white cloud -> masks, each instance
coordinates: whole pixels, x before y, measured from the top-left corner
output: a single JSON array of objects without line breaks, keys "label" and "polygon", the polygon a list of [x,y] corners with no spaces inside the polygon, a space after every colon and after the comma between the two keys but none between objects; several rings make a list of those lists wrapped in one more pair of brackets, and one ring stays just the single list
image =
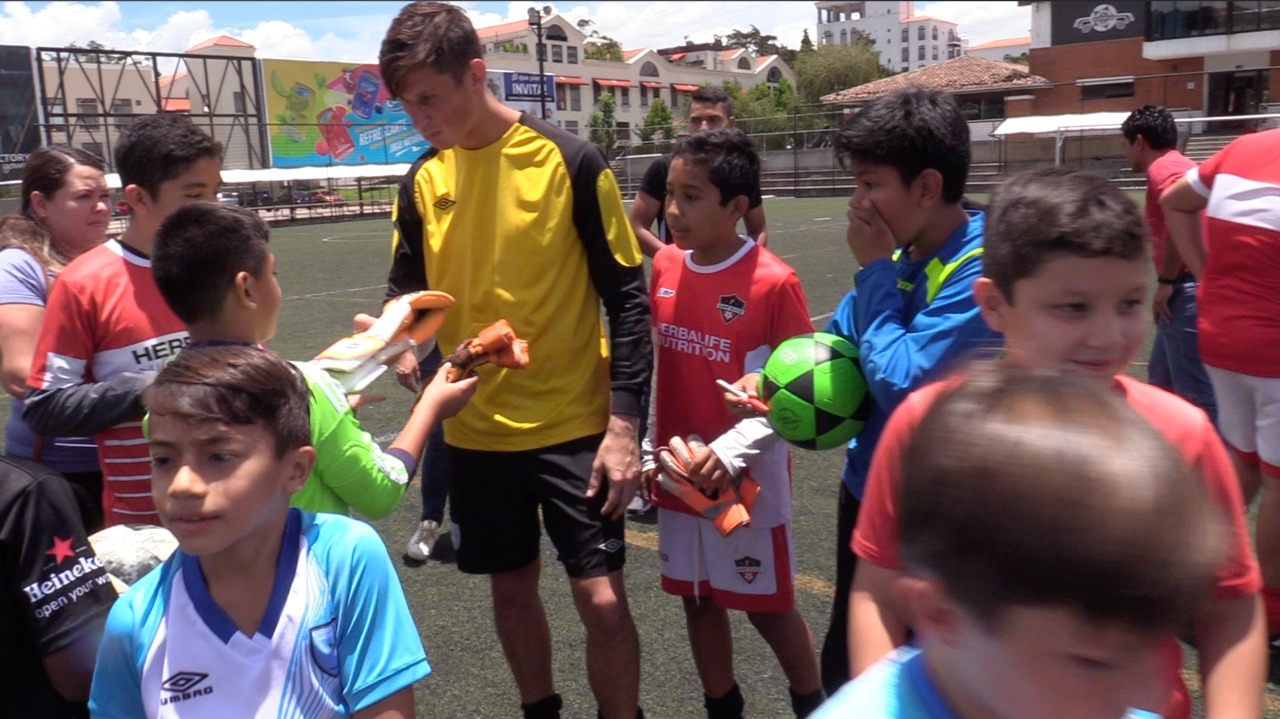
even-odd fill
[{"label": "white cloud", "polygon": [[958,2],[954,0],[941,0],[936,2],[928,2],[917,4],[916,13],[959,23],[958,29],[961,34],[969,37],[971,46],[998,39],[1030,35],[1032,7],[1020,6],[1015,1],[985,2]]},{"label": "white cloud", "polygon": [[74,43],[82,47],[95,40],[109,46],[134,50],[131,39],[118,29],[122,16],[117,2],[104,2],[94,5],[69,2],[52,2],[35,11],[22,2],[5,2],[0,8],[0,44],[27,46],[64,47]]}]

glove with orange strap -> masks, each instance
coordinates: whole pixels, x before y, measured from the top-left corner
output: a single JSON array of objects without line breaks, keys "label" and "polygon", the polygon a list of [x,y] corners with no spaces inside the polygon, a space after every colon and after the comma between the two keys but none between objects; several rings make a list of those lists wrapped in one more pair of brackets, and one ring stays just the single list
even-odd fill
[{"label": "glove with orange strap", "polygon": [[750,512],[760,491],[759,485],[746,474],[739,475],[736,484],[725,488],[713,497],[706,495],[690,480],[689,471],[697,454],[708,448],[697,435],[689,435],[687,440],[672,436],[667,446],[657,448],[654,453],[658,471],[656,478],[659,487],[679,499],[692,509],[711,521],[721,535],[726,536],[750,522]]},{"label": "glove with orange strap", "polygon": [[313,359],[315,365],[327,371],[349,393],[358,393],[380,376],[387,366],[410,348],[430,341],[444,320],[446,311],[453,306],[455,299],[447,293],[429,290],[406,294],[390,300],[384,307],[381,316],[367,329],[342,339],[325,349]]},{"label": "glove with orange strap", "polygon": [[514,331],[505,319],[500,319],[482,330],[477,336],[461,343],[453,353],[443,359],[450,365],[445,376],[452,383],[470,375],[479,366],[489,362],[499,367],[514,369],[522,369],[528,365],[529,359],[527,341],[517,338]]}]

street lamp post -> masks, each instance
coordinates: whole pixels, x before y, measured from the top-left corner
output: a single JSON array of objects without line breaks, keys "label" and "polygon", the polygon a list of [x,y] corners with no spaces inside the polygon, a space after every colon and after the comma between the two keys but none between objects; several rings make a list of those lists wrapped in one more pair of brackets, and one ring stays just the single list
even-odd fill
[{"label": "street lamp post", "polygon": [[538,63],[540,114],[540,119],[544,121],[547,117],[546,106],[546,94],[544,69],[545,57],[545,47],[543,41],[543,35],[542,16],[538,9],[531,6],[528,10],[528,17],[530,25],[534,28],[536,36],[536,55]]}]

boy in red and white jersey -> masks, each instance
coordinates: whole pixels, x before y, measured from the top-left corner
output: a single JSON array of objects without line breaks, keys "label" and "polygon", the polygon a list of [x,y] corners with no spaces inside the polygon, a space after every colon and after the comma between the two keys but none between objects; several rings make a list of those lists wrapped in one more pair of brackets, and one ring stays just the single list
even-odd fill
[{"label": "boy in red and white jersey", "polygon": [[774,347],[791,336],[812,331],[804,296],[793,269],[735,229],[759,184],[759,159],[749,139],[738,130],[718,129],[692,135],[676,147],[668,177],[666,222],[675,244],[664,247],[654,257],[650,291],[657,361],[644,458],[646,486],[652,487],[656,473],[653,446],[695,434],[710,441],[709,446],[695,452],[689,478],[711,497],[748,474],[761,488],[750,511],[750,522],[723,537],[711,521],[671,494],[654,487],[654,503],[659,509],[659,548],[663,591],[682,597],[693,656],[702,683],[707,714],[712,719],[741,716],[744,702],[733,673],[729,609],[743,610],[774,651],[789,682],[795,715],[808,716],[824,699],[811,635],[794,602],[794,555],[790,531],[791,499],[788,449],[760,416],[737,421],[726,407],[715,380],[733,380],[762,366]]}]

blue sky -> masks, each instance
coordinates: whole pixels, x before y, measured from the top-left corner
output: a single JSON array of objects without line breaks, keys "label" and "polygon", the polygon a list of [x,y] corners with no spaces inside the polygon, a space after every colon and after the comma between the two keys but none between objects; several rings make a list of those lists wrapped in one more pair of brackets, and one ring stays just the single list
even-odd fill
[{"label": "blue sky", "polygon": [[[387,25],[405,2],[397,1],[282,2],[5,2],[0,5],[0,44],[59,46],[96,40],[114,48],[177,53],[212,36],[227,34],[255,45],[258,57],[275,57],[372,61]],[[461,2],[478,27],[525,17],[527,7],[547,4],[572,21],[589,17],[601,33],[617,38],[625,48],[676,46],[685,40],[710,41],[714,36],[753,25],[795,48],[805,28],[813,36],[818,14],[813,3],[801,0],[782,2],[524,2]],[[1012,1],[973,3],[944,0],[916,3],[917,13],[961,22],[960,29],[975,45],[993,39],[1028,34],[1031,10]]]}]

